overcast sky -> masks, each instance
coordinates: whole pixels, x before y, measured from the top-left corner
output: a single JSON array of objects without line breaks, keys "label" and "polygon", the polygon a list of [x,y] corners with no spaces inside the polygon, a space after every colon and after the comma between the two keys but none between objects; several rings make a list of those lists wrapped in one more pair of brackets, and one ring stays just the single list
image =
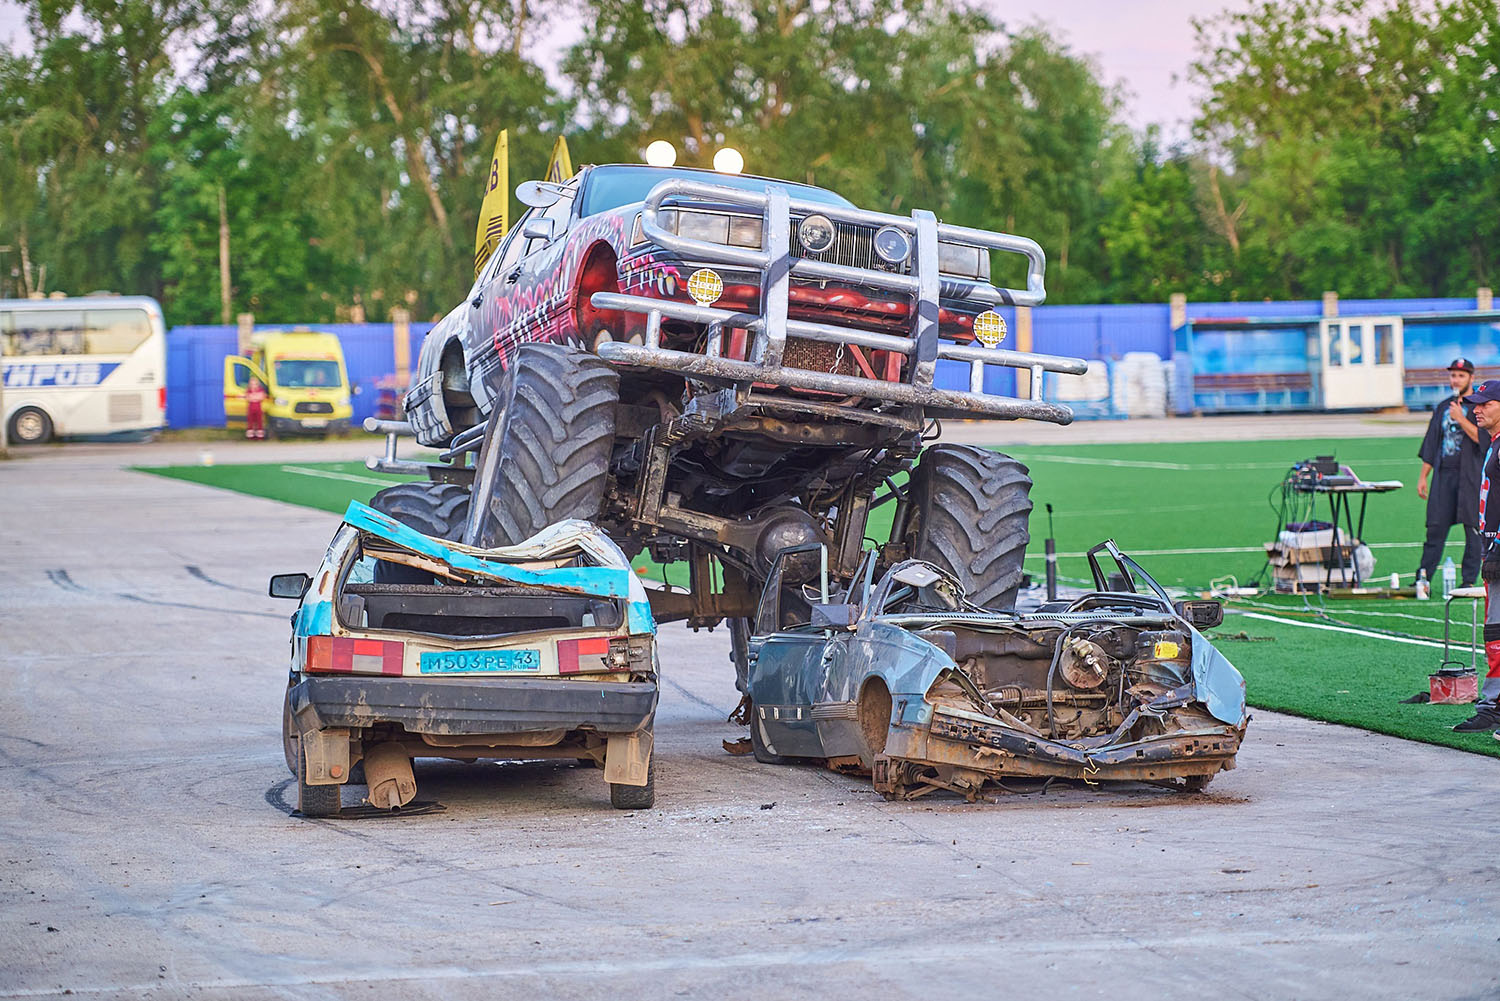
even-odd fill
[{"label": "overcast sky", "polygon": [[[1185,84],[1186,69],[1194,54],[1191,19],[1245,6],[1245,0],[1135,0],[1126,4],[1116,0],[980,0],[1012,30],[1038,22],[1048,24],[1052,34],[1076,52],[1093,57],[1107,83],[1122,85],[1127,92],[1124,117],[1137,130],[1149,123],[1162,124],[1169,139],[1183,137],[1198,95]],[[10,0],[0,0],[0,43],[24,42],[26,34],[20,6]],[[572,35],[564,29],[558,36]]]}]

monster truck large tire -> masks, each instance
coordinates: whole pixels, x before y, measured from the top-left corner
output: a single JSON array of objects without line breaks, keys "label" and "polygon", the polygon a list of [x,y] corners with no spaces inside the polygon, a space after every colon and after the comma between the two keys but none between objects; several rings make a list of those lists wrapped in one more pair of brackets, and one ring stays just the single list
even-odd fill
[{"label": "monster truck large tire", "polygon": [[974,446],[940,444],[925,449],[911,476],[908,497],[911,512],[906,536],[909,554],[951,572],[965,588],[970,601],[995,610],[1013,609],[1021,580],[1024,555],[1029,539],[1028,521],[1032,505],[1029,495],[1032,484],[1027,467],[1009,456]]},{"label": "monster truck large tire", "polygon": [[[425,535],[450,541],[460,541],[464,533],[470,508],[470,490],[460,485],[429,482],[409,482],[386,488],[376,493],[369,502],[370,507]],[[433,575],[411,567],[381,561],[376,563],[374,577],[376,583],[432,583]]]},{"label": "monster truck large tire", "polygon": [[479,475],[488,477],[488,505],[480,521],[477,537],[467,541],[485,547],[517,544],[562,519],[596,519],[604,496],[615,435],[615,411],[619,390],[618,373],[607,363],[595,356],[555,344],[530,342],[517,348],[505,373],[477,464]]},{"label": "monster truck large tire", "polygon": [[463,534],[469,513],[470,491],[461,485],[429,482],[409,482],[386,488],[376,493],[369,502],[369,506],[426,535],[450,541],[459,541]]}]

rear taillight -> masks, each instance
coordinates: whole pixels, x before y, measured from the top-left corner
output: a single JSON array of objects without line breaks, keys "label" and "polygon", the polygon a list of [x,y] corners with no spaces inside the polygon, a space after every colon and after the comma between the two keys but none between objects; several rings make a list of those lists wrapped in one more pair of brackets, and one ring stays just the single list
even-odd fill
[{"label": "rear taillight", "polygon": [[165,386],[158,387],[158,410],[165,412],[167,401],[167,390]]},{"label": "rear taillight", "polygon": [[572,674],[612,670],[609,664],[610,643],[608,639],[600,637],[580,640],[561,640],[557,642],[559,674]]},{"label": "rear taillight", "polygon": [[304,670],[310,673],[357,673],[393,675],[400,676],[403,672],[404,644],[400,642],[329,636],[308,636]]}]

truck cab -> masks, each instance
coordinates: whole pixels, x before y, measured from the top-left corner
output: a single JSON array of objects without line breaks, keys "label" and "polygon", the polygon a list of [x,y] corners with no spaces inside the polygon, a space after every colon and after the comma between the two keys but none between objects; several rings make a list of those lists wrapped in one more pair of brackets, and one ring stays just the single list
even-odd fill
[{"label": "truck cab", "polygon": [[243,427],[246,417],[245,394],[251,377],[259,379],[269,395],[263,405],[266,429],[275,435],[298,433],[326,435],[330,432],[346,433],[352,416],[351,389],[340,341],[334,333],[301,331],[264,331],[253,335],[247,356],[227,355],[224,362],[224,401],[227,427]]}]

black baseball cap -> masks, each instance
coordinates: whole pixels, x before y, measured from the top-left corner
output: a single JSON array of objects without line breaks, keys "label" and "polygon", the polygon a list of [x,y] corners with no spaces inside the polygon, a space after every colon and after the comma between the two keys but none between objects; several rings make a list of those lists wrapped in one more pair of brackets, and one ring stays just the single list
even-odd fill
[{"label": "black baseball cap", "polygon": [[1469,360],[1463,357],[1460,357],[1453,360],[1447,368],[1448,372],[1458,370],[1473,374],[1475,370],[1474,364]]},{"label": "black baseball cap", "polygon": [[1500,379],[1489,379],[1479,384],[1472,393],[1464,397],[1463,402],[1472,405],[1492,401],[1500,401]]}]

